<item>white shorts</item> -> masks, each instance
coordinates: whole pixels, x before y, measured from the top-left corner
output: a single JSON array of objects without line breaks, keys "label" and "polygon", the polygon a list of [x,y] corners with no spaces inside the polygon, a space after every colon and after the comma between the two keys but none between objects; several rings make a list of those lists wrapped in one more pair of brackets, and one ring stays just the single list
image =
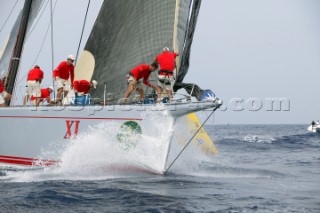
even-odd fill
[{"label": "white shorts", "polygon": [[6,103],[5,102],[5,97],[7,96],[7,92],[6,91],[2,91],[4,92],[0,93],[0,104]]},{"label": "white shorts", "polygon": [[163,89],[169,90],[173,90],[172,89],[173,86],[174,80],[172,76],[158,75],[158,79],[157,82],[158,86],[159,86]]},{"label": "white shorts", "polygon": [[69,80],[66,80],[59,77],[58,78],[57,76],[55,81],[57,86],[57,89],[63,88],[64,91],[69,91],[70,87],[70,83]]},{"label": "white shorts", "polygon": [[34,81],[27,81],[27,88],[25,94],[25,95],[37,97],[41,97],[41,95],[40,82]]},{"label": "white shorts", "polygon": [[[138,89],[143,89],[142,84],[143,83],[139,80],[137,80],[137,83],[135,88]],[[128,85],[133,83],[133,82],[135,78],[133,76],[129,75],[127,81],[128,81]]]}]

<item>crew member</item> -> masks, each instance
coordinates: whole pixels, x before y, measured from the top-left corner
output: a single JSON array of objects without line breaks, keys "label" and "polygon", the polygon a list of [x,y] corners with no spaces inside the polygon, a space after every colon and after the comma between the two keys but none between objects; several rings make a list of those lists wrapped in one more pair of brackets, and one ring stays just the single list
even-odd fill
[{"label": "crew member", "polygon": [[4,89],[1,78],[0,81],[0,107],[5,107],[7,106],[5,102],[6,101],[10,100],[11,99],[11,95],[7,92]]},{"label": "crew member", "polygon": [[[34,68],[29,71],[27,79],[27,88],[26,90],[24,99],[23,104],[25,106],[31,96],[33,96],[37,99],[41,96],[41,92],[40,85],[43,79],[44,75],[43,71],[42,71],[38,65],[35,65]],[[37,101],[36,101],[37,103],[39,102]]]},{"label": "crew member", "polygon": [[148,82],[148,81],[150,74],[158,68],[158,64],[157,63],[153,63],[151,64],[141,64],[132,69],[129,73],[127,77],[128,84],[128,88],[124,95],[124,99],[128,100],[127,99],[135,88],[137,90],[140,95],[140,101],[143,101],[144,99],[144,93],[142,85],[142,77],[143,79],[143,83],[149,87],[156,89],[156,86],[155,86]]},{"label": "crew member", "polygon": [[175,52],[170,52],[170,48],[166,47],[164,49],[163,47],[163,52],[157,56],[155,60],[159,65],[160,66],[158,74],[158,82],[157,80],[158,85],[157,89],[158,97],[158,101],[162,100],[161,99],[161,94],[164,88],[166,91],[170,101],[172,100],[172,89],[174,81],[173,74],[173,73],[175,66],[175,58],[180,54]]},{"label": "crew member", "polygon": [[96,88],[97,84],[97,80],[93,80],[90,82],[86,80],[76,80],[78,81],[74,81],[73,87],[74,85],[75,99],[74,104],[77,105],[87,105],[89,102],[90,97],[88,93],[91,88],[97,89]]},{"label": "crew member", "polygon": [[33,96],[32,95],[30,99],[32,104],[38,106],[41,104],[39,103],[44,103],[44,101],[48,101],[46,102],[50,105],[54,104],[54,101],[51,101],[50,95],[53,91],[53,86],[49,86],[48,88],[41,89],[41,95],[39,99],[38,100],[38,104],[36,98]]},{"label": "crew member", "polygon": [[[68,92],[71,87],[71,89],[73,88],[74,76],[74,67],[73,63],[75,59],[76,58],[72,55],[67,56],[67,60],[60,63],[57,68],[53,71],[53,77],[56,83],[57,87],[57,103],[62,103],[62,99],[67,96]],[[69,78],[71,78],[71,84],[70,86]],[[62,91],[63,93],[63,98],[62,95]]]}]

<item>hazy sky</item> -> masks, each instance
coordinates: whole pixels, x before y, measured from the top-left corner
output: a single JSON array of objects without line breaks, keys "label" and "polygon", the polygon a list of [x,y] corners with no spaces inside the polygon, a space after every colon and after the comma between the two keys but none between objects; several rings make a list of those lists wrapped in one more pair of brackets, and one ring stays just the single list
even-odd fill
[{"label": "hazy sky", "polygon": [[[206,89],[212,89],[225,104],[222,110],[218,110],[215,116],[215,123],[243,124],[248,123],[278,123],[282,124],[299,123],[310,123],[313,119],[320,120],[320,12],[320,0],[203,0],[193,43],[191,55],[191,66],[184,82],[193,82]],[[66,7],[68,12],[60,16],[55,16],[54,27],[65,25],[60,32],[55,32],[55,66],[70,53],[75,53],[78,45],[83,18],[88,0],[60,0],[57,4],[57,12]],[[39,49],[46,30],[38,31],[34,29],[25,47],[25,54],[31,55],[28,61],[22,60],[21,70],[27,70],[32,66],[35,56],[34,50]],[[48,36],[45,47],[38,60],[42,62],[48,78],[51,74],[51,61],[47,59],[50,54],[50,37]],[[0,26],[1,28],[15,1],[9,0],[0,0]],[[92,24],[102,0],[91,1],[90,18],[88,22],[88,26]],[[7,25],[0,33],[0,47],[9,33],[13,21],[9,20]],[[279,112],[277,105],[272,111],[270,98],[283,100],[283,105]],[[48,25],[49,20],[44,18],[39,23],[44,30]],[[19,4],[23,6],[23,1],[19,0]],[[87,36],[90,29],[86,29]],[[83,9],[76,9],[76,6]]]},{"label": "hazy sky", "polygon": [[[196,82],[205,88],[212,88],[228,107],[227,111],[216,112],[216,122],[221,123],[308,123],[315,119],[320,119],[320,96],[319,92],[320,76],[320,0],[231,0],[222,1],[203,0],[193,45],[191,59],[191,69],[185,81]],[[285,98],[290,100],[290,111],[267,111],[268,103],[267,98]],[[228,110],[235,107],[232,101],[236,98],[243,99],[244,111]],[[258,111],[251,111],[250,100],[260,100],[263,104],[262,109]]]}]

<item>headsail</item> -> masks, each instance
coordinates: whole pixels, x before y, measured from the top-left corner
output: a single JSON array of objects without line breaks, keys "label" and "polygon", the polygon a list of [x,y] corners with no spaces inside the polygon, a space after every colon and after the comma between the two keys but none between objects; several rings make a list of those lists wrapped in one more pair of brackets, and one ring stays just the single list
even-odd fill
[{"label": "headsail", "polygon": [[[85,47],[85,51],[88,51],[93,57],[95,65],[94,71],[91,78],[100,80],[101,84],[99,84],[97,89],[92,96],[97,97],[103,97],[103,82],[107,82],[107,91],[113,93],[116,98],[120,98],[126,90],[125,76],[132,68],[141,63],[150,63],[154,61],[156,55],[161,53],[163,47],[168,46],[178,52],[183,53],[186,39],[186,31],[188,27],[190,10],[193,1],[183,0],[163,0],[159,1],[141,0],[130,1],[124,0],[105,0],[93,28]],[[176,67],[180,67],[179,63]]]}]

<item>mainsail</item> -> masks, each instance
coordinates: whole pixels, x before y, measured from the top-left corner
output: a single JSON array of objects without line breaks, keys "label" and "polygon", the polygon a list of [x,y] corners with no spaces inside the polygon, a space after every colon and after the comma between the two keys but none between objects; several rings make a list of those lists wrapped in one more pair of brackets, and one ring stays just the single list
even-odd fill
[{"label": "mainsail", "polygon": [[[116,99],[120,98],[127,88],[125,75],[133,68],[139,64],[153,62],[157,54],[161,53],[163,47],[167,46],[182,55],[177,60],[177,76],[182,80],[188,69],[188,62],[192,33],[195,26],[196,8],[200,6],[200,0],[174,0],[137,0],[133,1],[121,0],[105,0],[93,28],[85,47],[85,53],[89,57],[80,57],[80,59],[88,60],[88,63],[94,64],[94,70],[84,70],[83,76],[86,78],[96,79],[100,81],[97,89],[93,92],[92,96],[102,98],[104,90],[104,83],[106,83],[106,90],[115,95]],[[183,70],[183,74],[180,78],[179,69],[181,66]]]}]

